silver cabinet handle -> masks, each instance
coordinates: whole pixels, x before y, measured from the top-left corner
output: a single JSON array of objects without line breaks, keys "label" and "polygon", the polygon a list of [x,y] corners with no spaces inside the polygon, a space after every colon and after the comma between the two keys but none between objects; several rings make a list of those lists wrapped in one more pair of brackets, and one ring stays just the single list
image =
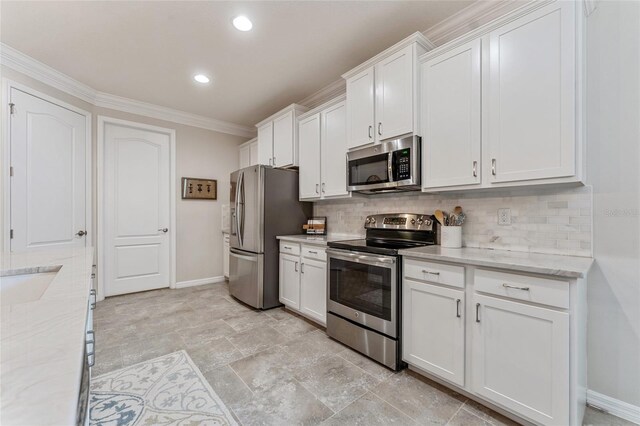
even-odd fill
[{"label": "silver cabinet handle", "polygon": [[286,250],[292,250],[292,247],[286,246],[281,247]]},{"label": "silver cabinet handle", "polygon": [[298,262],[295,262],[294,267],[295,272],[298,272]]},{"label": "silver cabinet handle", "polygon": [[473,177],[477,177],[477,161],[473,161],[473,165],[472,169],[473,173]]},{"label": "silver cabinet handle", "polygon": [[505,288],[518,289],[516,290],[530,291],[530,287],[523,287],[515,286],[504,283],[501,285]]},{"label": "silver cabinet handle", "polygon": [[441,274],[438,272],[434,272],[426,270],[423,269],[422,272],[426,274],[429,274],[438,276]]},{"label": "silver cabinet handle", "polygon": [[303,273],[304,273],[304,263],[301,263],[300,266],[300,272]]},{"label": "silver cabinet handle", "polygon": [[79,230],[81,231],[78,231],[75,235],[79,236],[80,237],[81,237],[88,234],[88,232],[84,230]]},{"label": "silver cabinet handle", "polygon": [[461,301],[461,299],[457,299],[456,302],[456,317],[459,318],[461,317],[460,307]]},{"label": "silver cabinet handle", "polygon": [[378,124],[378,135],[382,136],[382,124],[380,121]]},{"label": "silver cabinet handle", "polygon": [[496,160],[495,158],[491,160],[491,172],[493,176],[496,176]]},{"label": "silver cabinet handle", "polygon": [[368,128],[368,135],[369,139],[372,139],[373,138],[372,133],[373,127],[371,124]]},{"label": "silver cabinet handle", "polygon": [[325,193],[325,184],[323,181],[322,186],[322,193]]},{"label": "silver cabinet handle", "polygon": [[318,254],[317,251],[315,251],[309,250],[309,253],[314,254]]},{"label": "silver cabinet handle", "polygon": [[319,193],[319,184],[315,184],[315,191],[318,195]]},{"label": "silver cabinet handle", "polygon": [[476,303],[476,317],[475,321],[478,323],[480,323],[479,313],[480,303]]},{"label": "silver cabinet handle", "polygon": [[164,233],[166,233],[168,232],[168,228],[161,228],[157,230]]}]

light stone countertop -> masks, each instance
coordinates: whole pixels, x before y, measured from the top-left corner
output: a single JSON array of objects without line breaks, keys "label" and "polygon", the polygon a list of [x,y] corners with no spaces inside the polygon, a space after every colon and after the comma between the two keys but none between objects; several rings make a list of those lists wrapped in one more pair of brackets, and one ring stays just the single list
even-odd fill
[{"label": "light stone countertop", "polygon": [[365,237],[356,235],[340,234],[318,235],[312,235],[300,234],[298,235],[293,235],[277,236],[276,238],[283,241],[287,241],[321,246],[326,246],[328,242],[332,241],[336,241],[356,239],[361,239]]},{"label": "light stone countertop", "polygon": [[524,272],[542,274],[570,278],[581,278],[585,277],[593,262],[593,258],[571,256],[509,251],[475,248],[464,248],[456,249],[446,248],[436,245],[410,249],[400,250],[399,254],[409,257],[439,261],[443,261],[475,266],[480,266]]},{"label": "light stone countertop", "polygon": [[0,306],[1,323],[0,328],[0,390],[2,397],[0,409],[0,423],[10,425],[68,425],[75,424],[85,342],[85,332],[93,259],[93,248],[49,250],[25,253],[0,253],[0,276],[39,272],[43,269],[60,268],[39,299],[29,302]]}]

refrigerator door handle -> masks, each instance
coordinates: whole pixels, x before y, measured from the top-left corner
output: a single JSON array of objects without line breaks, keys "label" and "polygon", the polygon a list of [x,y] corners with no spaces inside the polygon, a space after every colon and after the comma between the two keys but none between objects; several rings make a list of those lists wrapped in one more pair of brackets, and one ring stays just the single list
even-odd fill
[{"label": "refrigerator door handle", "polygon": [[257,262],[258,258],[255,256],[248,256],[243,253],[232,248],[230,248],[230,254],[237,258],[252,262]]},{"label": "refrigerator door handle", "polygon": [[244,243],[245,220],[245,186],[244,171],[242,174],[242,182],[240,190],[241,193],[240,197],[242,206],[240,227],[239,232],[240,230],[241,240],[241,245],[245,244]]},{"label": "refrigerator door handle", "polygon": [[238,177],[238,181],[236,191],[236,227],[238,239],[239,246],[242,247],[243,245],[243,238],[240,219],[241,215],[241,205],[244,209],[243,203],[241,201],[241,195],[244,175],[241,171]]}]

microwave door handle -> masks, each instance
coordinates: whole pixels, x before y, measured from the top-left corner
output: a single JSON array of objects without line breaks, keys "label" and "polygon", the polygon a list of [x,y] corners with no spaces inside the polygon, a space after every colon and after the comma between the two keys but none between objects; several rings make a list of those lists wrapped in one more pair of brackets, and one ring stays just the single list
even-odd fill
[{"label": "microwave door handle", "polygon": [[393,151],[388,153],[388,177],[389,177],[388,181],[390,182],[394,182],[395,180],[393,174]]}]

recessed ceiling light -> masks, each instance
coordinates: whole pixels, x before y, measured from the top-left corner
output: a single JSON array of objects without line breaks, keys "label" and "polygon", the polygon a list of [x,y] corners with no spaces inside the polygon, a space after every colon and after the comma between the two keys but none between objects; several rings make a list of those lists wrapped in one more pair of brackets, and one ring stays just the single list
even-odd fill
[{"label": "recessed ceiling light", "polygon": [[241,31],[248,31],[252,29],[252,22],[245,16],[239,16],[233,19],[233,24],[235,28]]},{"label": "recessed ceiling light", "polygon": [[198,74],[193,77],[196,82],[203,83],[209,83],[210,81],[209,77],[205,76],[207,75],[199,74]]}]

